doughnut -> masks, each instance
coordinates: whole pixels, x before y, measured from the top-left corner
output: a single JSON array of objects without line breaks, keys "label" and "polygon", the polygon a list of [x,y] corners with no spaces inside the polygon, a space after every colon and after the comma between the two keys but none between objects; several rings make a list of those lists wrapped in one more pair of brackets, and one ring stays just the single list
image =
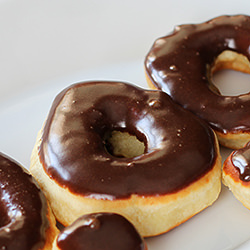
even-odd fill
[{"label": "doughnut", "polygon": [[230,154],[224,162],[223,167],[222,175],[223,177],[223,183],[227,186],[228,186],[234,195],[243,205],[249,209],[250,209],[250,153],[250,142],[248,142],[243,148],[235,150]]},{"label": "doughnut", "polygon": [[224,69],[230,69],[246,73],[250,73],[249,53],[250,37],[250,16],[238,15],[236,16],[221,16],[200,24],[191,24],[177,26],[171,34],[156,40],[146,56],[144,65],[147,81],[150,87],[162,90],[171,96],[174,101],[197,115],[209,123],[218,136],[219,141],[223,146],[235,149],[243,147],[250,139],[250,121],[249,117],[250,109],[250,93],[234,96],[223,96],[214,84],[212,78],[215,72]]},{"label": "doughnut", "polygon": [[68,250],[70,249],[79,250],[83,249],[88,250],[118,250],[147,250],[146,244],[143,239],[133,225],[126,219],[120,215],[111,213],[96,213],[94,214],[87,214],[82,216],[70,225],[62,230],[58,236],[54,241],[52,250]]},{"label": "doughnut", "polygon": [[0,203],[0,249],[17,250],[30,250],[51,249],[53,241],[58,232],[55,224],[55,219],[50,209],[47,204],[45,197],[35,182],[34,178],[23,168],[13,160],[0,152],[0,188],[1,186],[0,195],[1,200]]},{"label": "doughnut", "polygon": [[132,223],[143,237],[157,235],[167,231],[185,221],[211,204],[217,199],[221,186],[221,159],[215,134],[207,124],[199,118],[173,102],[167,94],[161,91],[151,90],[145,90],[128,83],[108,81],[90,81],[71,85],[58,94],[53,103],[44,125],[38,134],[36,143],[32,152],[30,169],[32,174],[37,180],[50,203],[57,220],[66,227],[83,214],[102,212],[110,212],[120,214]]}]

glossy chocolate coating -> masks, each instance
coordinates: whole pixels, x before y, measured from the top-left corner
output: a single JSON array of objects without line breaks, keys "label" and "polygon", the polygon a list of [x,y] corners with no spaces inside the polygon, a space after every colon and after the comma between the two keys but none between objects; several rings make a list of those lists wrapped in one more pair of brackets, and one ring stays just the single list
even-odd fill
[{"label": "glossy chocolate coating", "polygon": [[[74,85],[62,91],[56,98],[52,106],[43,131],[42,140],[39,150],[40,160],[45,170],[49,176],[62,186],[67,186],[72,192],[99,199],[127,198],[133,194],[144,195],[158,195],[176,192],[198,179],[211,170],[216,158],[213,133],[209,127],[198,118],[174,103],[168,95],[161,91],[146,90],[127,84],[119,82],[86,82]],[[104,140],[105,136],[114,130],[121,130],[137,136],[139,140],[144,142],[146,147],[145,154],[132,158],[117,158],[106,151]]]},{"label": "glossy chocolate coating", "polygon": [[47,213],[45,199],[41,192],[34,183],[32,177],[28,174],[15,162],[8,158],[4,155],[0,153],[0,199],[0,249],[17,250],[31,250],[40,249],[44,246],[45,240],[45,231],[47,228],[48,224],[42,212]]},{"label": "glossy chocolate coating", "polygon": [[146,74],[156,88],[163,90],[171,96],[175,101],[204,119],[216,130],[222,133],[247,131],[250,132],[250,94],[246,94],[237,96],[223,96],[210,90],[211,80],[208,75],[208,69],[213,63],[216,57],[222,52],[226,50],[230,50],[245,55],[249,60],[250,56],[250,17],[241,15],[239,16],[222,16],[201,24],[195,25],[183,25],[176,27],[173,33],[167,36],[157,39],[145,59],[145,64]]},{"label": "glossy chocolate coating", "polygon": [[65,228],[59,235],[57,239],[57,245],[60,250],[82,249],[87,250],[131,250],[147,250],[143,239],[134,227],[130,222],[120,215],[111,213],[99,213],[93,214],[85,215],[81,217],[71,225]]},{"label": "glossy chocolate coating", "polygon": [[239,178],[243,181],[249,182],[250,180],[250,144],[249,142],[246,146],[238,150],[234,151],[234,152],[232,155],[231,160],[234,166],[238,169],[239,173]]}]

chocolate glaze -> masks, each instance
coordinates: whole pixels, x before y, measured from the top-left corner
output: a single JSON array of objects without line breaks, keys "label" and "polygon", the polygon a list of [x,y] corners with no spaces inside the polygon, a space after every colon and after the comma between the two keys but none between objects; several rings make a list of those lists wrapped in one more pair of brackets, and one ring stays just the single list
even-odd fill
[{"label": "chocolate glaze", "polygon": [[8,158],[4,155],[0,154],[0,210],[0,249],[17,250],[41,249],[44,245],[45,241],[45,230],[47,229],[48,223],[41,213],[46,212],[45,199],[38,188],[34,183],[32,177],[28,174],[15,162]]},{"label": "chocolate glaze", "polygon": [[82,249],[87,250],[131,250],[147,250],[143,239],[134,227],[130,222],[120,215],[111,213],[99,213],[93,214],[85,215],[81,217],[71,225],[65,228],[59,235],[57,239],[57,245],[60,250]]},{"label": "chocolate glaze", "polygon": [[250,17],[240,15],[238,16],[222,16],[201,24],[195,25],[183,25],[176,27],[172,34],[161,38],[157,39],[145,59],[145,68],[148,77],[157,88],[162,90],[169,94],[175,101],[207,121],[214,129],[224,133],[233,132],[250,131],[250,94],[246,94],[237,96],[223,96],[210,90],[209,86],[211,85],[207,70],[213,63],[216,57],[225,50],[230,50],[245,55],[249,60],[250,56]]},{"label": "chocolate glaze", "polygon": [[[39,150],[40,160],[47,174],[63,187],[67,186],[72,192],[95,198],[105,199],[126,198],[133,194],[144,195],[154,195],[172,193],[185,187],[210,171],[215,161],[216,155],[213,132],[206,124],[197,117],[175,104],[168,95],[161,91],[144,90],[131,85],[119,82],[86,82],[74,85],[62,91],[56,98],[52,106],[45,125]],[[114,130],[124,130],[135,136],[146,144],[145,154],[132,158],[119,158],[109,154],[104,145],[104,136]]]},{"label": "chocolate glaze", "polygon": [[250,141],[246,146],[238,150],[235,150],[232,155],[231,158],[232,163],[236,168],[239,172],[239,177],[242,181],[249,182],[250,180]]}]

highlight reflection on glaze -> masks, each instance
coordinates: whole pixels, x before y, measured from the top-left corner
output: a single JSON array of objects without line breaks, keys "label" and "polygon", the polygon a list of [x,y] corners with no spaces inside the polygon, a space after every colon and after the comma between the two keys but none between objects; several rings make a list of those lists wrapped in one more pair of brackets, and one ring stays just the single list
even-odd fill
[{"label": "highlight reflection on glaze", "polygon": [[250,143],[248,143],[244,148],[237,150],[234,152],[231,158],[233,164],[238,170],[240,175],[240,179],[243,181],[250,181]]}]

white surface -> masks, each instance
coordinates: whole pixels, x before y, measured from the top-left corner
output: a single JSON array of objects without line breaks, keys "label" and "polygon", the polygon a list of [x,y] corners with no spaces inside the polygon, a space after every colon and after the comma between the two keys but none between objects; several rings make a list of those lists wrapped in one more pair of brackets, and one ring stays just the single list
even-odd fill
[{"label": "white surface", "polygon": [[[241,0],[232,2],[213,0],[205,2],[196,0],[186,1],[135,1],[93,0],[89,1],[77,0],[45,0],[41,1],[33,0],[0,0],[0,82],[1,86],[0,99],[0,150],[14,158],[28,168],[29,159],[36,135],[44,120],[54,97],[64,87],[74,82],[91,79],[114,79],[128,81],[146,87],[143,69],[143,61],[145,56],[155,39],[170,32],[176,24],[203,22],[221,14],[250,14],[250,2]],[[232,249],[245,250],[250,248],[250,243],[245,243],[250,237],[249,225],[250,221],[250,212],[239,203],[225,187],[222,192],[217,202],[212,206],[172,231],[161,236],[147,239],[149,250],[171,249],[214,250],[227,250]],[[228,150],[222,153],[228,154]]]}]

